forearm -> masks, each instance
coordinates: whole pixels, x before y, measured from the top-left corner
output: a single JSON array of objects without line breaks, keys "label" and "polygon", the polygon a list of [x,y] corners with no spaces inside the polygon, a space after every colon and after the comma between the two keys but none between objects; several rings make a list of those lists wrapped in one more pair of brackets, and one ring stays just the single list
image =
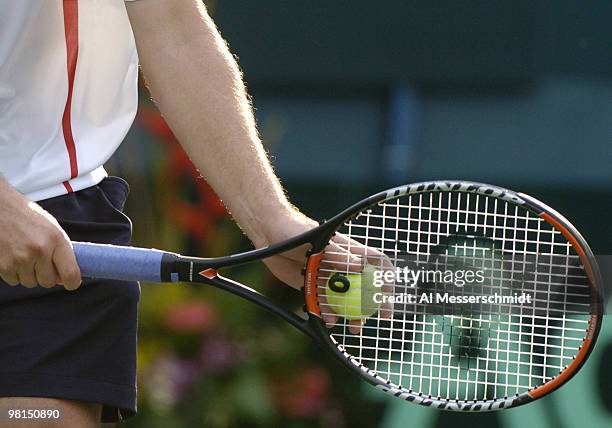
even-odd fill
[{"label": "forearm", "polygon": [[151,18],[150,8],[169,8],[165,0],[153,0],[153,4],[141,13],[136,9],[148,2],[138,2],[128,7],[136,39],[141,64],[152,95],[170,127],[200,172],[215,190],[239,224],[256,245],[267,244],[260,231],[276,217],[283,215],[291,208],[273,172],[257,132],[251,106],[237,65],[211,19],[204,10],[186,6],[189,2],[176,2],[170,9],[163,12],[166,21],[162,24]]}]

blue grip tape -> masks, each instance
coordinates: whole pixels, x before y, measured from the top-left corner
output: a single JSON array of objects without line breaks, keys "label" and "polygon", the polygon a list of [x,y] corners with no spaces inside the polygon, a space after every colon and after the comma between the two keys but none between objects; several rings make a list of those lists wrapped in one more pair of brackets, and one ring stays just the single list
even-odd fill
[{"label": "blue grip tape", "polygon": [[78,264],[80,268],[82,276],[88,278],[108,279],[132,281],[161,282],[161,266],[162,258],[165,252],[159,250],[100,244],[73,242],[73,246]]}]

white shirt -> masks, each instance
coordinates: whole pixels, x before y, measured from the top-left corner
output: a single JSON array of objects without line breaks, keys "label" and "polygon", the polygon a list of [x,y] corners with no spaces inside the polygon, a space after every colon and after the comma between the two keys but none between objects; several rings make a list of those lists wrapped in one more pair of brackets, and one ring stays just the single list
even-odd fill
[{"label": "white shirt", "polygon": [[121,143],[132,124],[137,108],[138,61],[133,34],[123,0],[0,0],[0,173],[13,187],[33,200],[38,201],[95,185],[107,175],[103,166]]}]

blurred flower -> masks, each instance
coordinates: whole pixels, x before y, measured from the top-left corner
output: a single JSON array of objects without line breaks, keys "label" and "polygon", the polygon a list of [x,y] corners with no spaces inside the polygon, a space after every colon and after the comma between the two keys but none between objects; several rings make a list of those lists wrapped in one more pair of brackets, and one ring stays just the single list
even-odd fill
[{"label": "blurred flower", "polygon": [[197,362],[181,359],[174,355],[170,354],[159,356],[149,369],[143,378],[143,383],[147,390],[149,398],[158,406],[167,407],[172,407],[175,403],[179,401],[188,388],[197,381],[201,372],[201,368]]},{"label": "blurred flower", "polygon": [[209,331],[216,325],[217,317],[217,313],[214,307],[206,302],[196,300],[194,301],[186,301],[180,302],[168,308],[163,320],[164,325],[171,331],[179,333],[201,333]]},{"label": "blurred flower", "polygon": [[204,342],[200,352],[200,360],[203,370],[216,373],[233,368],[239,364],[244,360],[244,352],[238,345],[220,336],[210,338]]},{"label": "blurred flower", "polygon": [[310,367],[301,372],[298,376],[292,378],[279,380],[271,385],[272,396],[278,407],[284,414],[290,418],[309,418],[317,416],[326,408],[328,401],[330,381],[329,377],[326,371],[318,367]]}]

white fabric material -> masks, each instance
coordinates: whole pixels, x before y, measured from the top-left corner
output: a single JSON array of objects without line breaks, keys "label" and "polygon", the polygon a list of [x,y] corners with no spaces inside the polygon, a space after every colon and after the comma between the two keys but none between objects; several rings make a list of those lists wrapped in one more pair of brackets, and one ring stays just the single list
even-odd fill
[{"label": "white fabric material", "polygon": [[70,188],[75,191],[97,184],[106,176],[103,166],[121,143],[132,124],[137,108],[138,59],[133,35],[123,0],[77,0],[78,20],[72,20],[78,27],[78,53],[70,113],[70,120],[75,149],[74,154],[79,174],[72,179],[69,152],[62,123],[68,97],[69,80],[64,5],[63,0],[0,0],[0,173],[13,187],[33,200],[41,200],[67,193]]}]

